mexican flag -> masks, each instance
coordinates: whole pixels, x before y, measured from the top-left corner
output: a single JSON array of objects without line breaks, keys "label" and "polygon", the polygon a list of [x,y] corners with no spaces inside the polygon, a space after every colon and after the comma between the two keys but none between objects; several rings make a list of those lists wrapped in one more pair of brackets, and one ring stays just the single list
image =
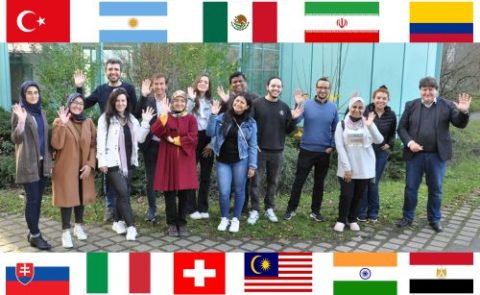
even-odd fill
[{"label": "mexican flag", "polygon": [[305,2],[305,42],[379,42],[379,1],[369,2],[328,2],[322,1],[320,2]]}]

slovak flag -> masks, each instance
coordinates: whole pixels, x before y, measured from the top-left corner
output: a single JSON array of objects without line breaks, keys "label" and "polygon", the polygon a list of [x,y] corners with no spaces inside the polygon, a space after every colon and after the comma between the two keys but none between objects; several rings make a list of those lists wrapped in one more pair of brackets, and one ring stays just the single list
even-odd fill
[{"label": "slovak flag", "polygon": [[7,42],[70,42],[70,0],[7,0]]},{"label": "slovak flag", "polygon": [[184,253],[178,252],[174,254],[174,294],[225,294],[225,253]]},{"label": "slovak flag", "polygon": [[17,263],[15,267],[11,266],[6,266],[6,295],[48,294],[63,295],[69,295],[69,267],[40,267],[36,266],[32,263]]}]

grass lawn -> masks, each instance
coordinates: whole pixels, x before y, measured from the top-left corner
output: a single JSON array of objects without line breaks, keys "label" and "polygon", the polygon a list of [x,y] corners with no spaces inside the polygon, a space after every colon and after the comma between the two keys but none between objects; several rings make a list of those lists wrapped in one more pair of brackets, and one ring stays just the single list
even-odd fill
[{"label": "grass lawn", "polygon": [[[337,215],[339,185],[335,184],[333,191],[325,192],[322,208],[322,212],[327,218],[326,222],[318,223],[311,220],[308,216],[310,212],[310,193],[304,193],[297,212],[297,216],[287,222],[281,220],[287,206],[288,196],[282,195],[277,198],[277,212],[280,222],[275,224],[268,222],[263,216],[256,226],[249,226],[244,218],[241,222],[240,232],[236,234],[222,233],[216,230],[220,217],[218,200],[210,199],[210,220],[189,221],[189,229],[192,234],[211,237],[236,238],[240,239],[245,237],[269,241],[284,239],[291,240],[326,241],[347,239],[352,235],[348,231],[343,235],[339,236],[333,233],[332,228]],[[480,146],[480,121],[472,121],[466,129],[460,130],[453,128],[453,137],[455,141],[453,161],[449,162],[444,183],[444,203],[453,206],[459,205],[474,191],[480,189]],[[381,196],[380,221],[375,227],[380,229],[387,224],[391,224],[401,217],[401,212],[403,201],[404,181],[394,181],[386,179],[382,181],[380,187]],[[131,198],[139,232],[162,232],[166,230],[163,199],[161,196],[157,201],[161,215],[159,223],[151,224],[143,221],[147,205],[145,196]],[[20,196],[23,190],[19,188],[11,190],[0,190],[0,212],[12,212],[21,213],[23,209],[23,200]],[[85,213],[85,220],[87,224],[103,225],[103,202],[99,200],[94,206],[87,206]],[[51,206],[51,198],[48,194],[44,199],[42,206],[42,216],[52,218],[60,222],[59,209]],[[425,215],[427,187],[422,183],[419,195],[417,215]],[[332,170],[328,172],[333,174],[337,171]]]}]

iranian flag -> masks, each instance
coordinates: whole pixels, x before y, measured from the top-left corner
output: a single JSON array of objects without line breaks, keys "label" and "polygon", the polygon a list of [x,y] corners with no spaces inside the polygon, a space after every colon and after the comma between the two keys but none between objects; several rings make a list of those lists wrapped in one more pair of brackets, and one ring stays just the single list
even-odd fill
[{"label": "iranian flag", "polygon": [[305,42],[379,42],[379,1],[369,2],[323,2],[305,2]]}]

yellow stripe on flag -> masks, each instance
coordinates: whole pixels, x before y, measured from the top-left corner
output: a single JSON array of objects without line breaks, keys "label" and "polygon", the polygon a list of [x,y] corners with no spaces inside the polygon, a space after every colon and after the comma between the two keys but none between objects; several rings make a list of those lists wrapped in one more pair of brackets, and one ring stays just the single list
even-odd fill
[{"label": "yellow stripe on flag", "polygon": [[389,267],[393,267],[397,266],[397,253],[358,253],[354,252],[352,253],[334,253],[334,266],[339,267],[361,267],[366,266]]},{"label": "yellow stripe on flag", "polygon": [[410,23],[473,23],[473,1],[471,2],[410,2]]}]

